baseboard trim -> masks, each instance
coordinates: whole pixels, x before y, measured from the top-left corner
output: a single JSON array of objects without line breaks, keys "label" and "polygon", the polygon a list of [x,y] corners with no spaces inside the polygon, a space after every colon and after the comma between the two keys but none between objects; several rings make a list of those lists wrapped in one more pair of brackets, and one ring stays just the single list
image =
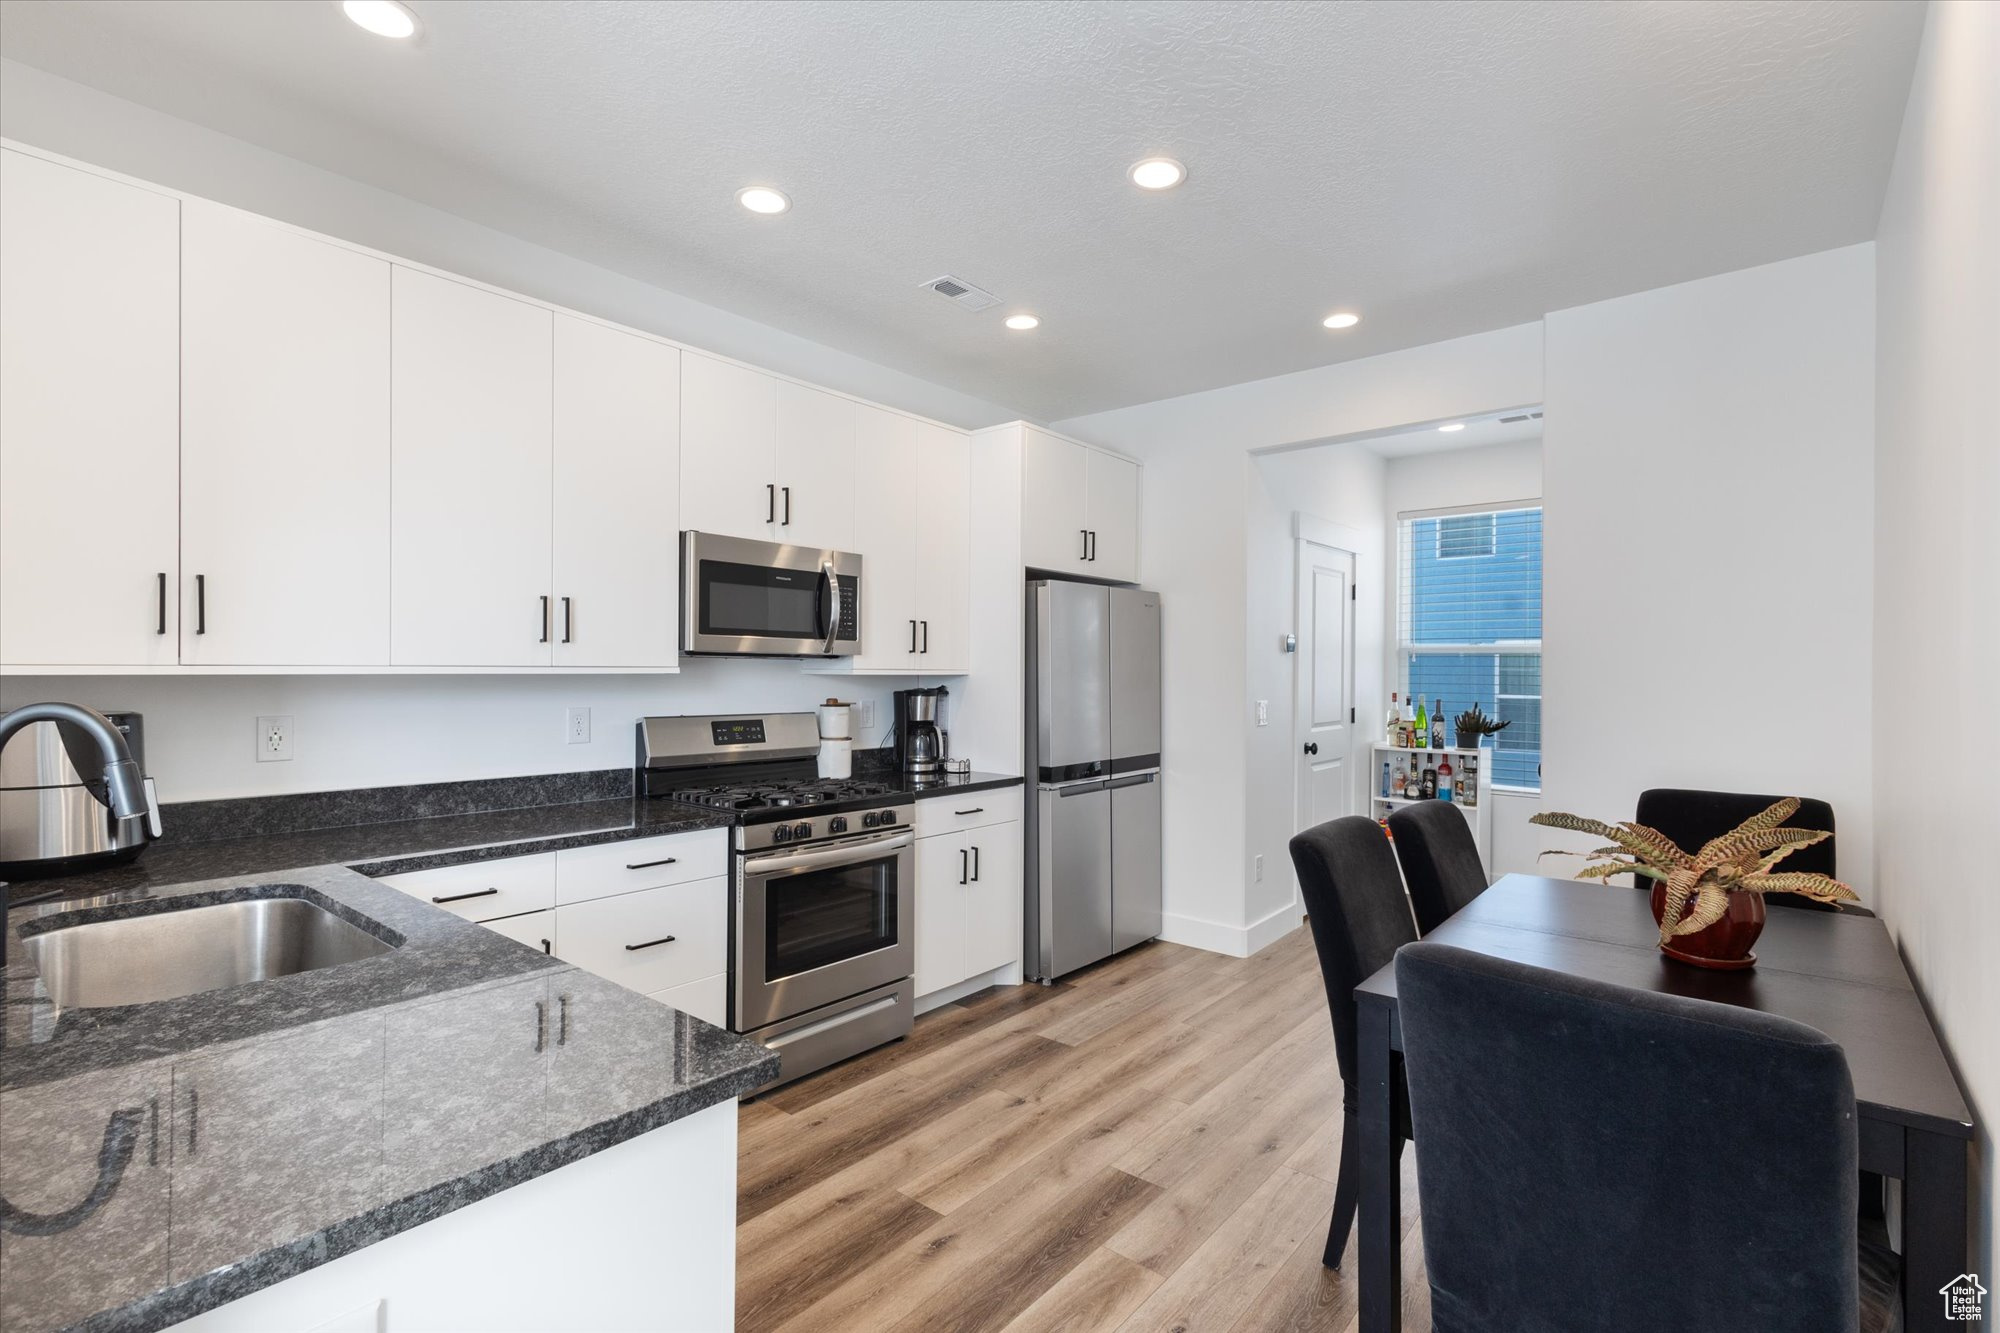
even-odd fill
[{"label": "baseboard trim", "polygon": [[919,997],[914,1002],[914,1014],[918,1016],[990,987],[1021,984],[1023,979],[1021,965],[1016,962]]},{"label": "baseboard trim", "polygon": [[1173,913],[1164,913],[1160,939],[1233,957],[1249,957],[1287,935],[1300,924],[1300,907],[1295,902],[1288,903],[1247,926],[1236,926]]}]

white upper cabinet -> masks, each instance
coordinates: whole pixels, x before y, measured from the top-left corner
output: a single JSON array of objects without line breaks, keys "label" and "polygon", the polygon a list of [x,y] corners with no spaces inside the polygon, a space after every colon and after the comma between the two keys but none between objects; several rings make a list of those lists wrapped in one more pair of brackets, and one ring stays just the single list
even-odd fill
[{"label": "white upper cabinet", "polygon": [[672,667],[677,659],[678,587],[673,559],[644,559],[640,550],[674,525],[680,507],[680,352],[672,346],[570,316],[557,315],[554,327],[554,664],[561,667]]},{"label": "white upper cabinet", "polygon": [[1023,429],[1023,560],[1031,568],[1126,582],[1137,580],[1140,467],[1134,462],[1027,427]]},{"label": "white upper cabinet", "polygon": [[1092,534],[1088,570],[1096,577],[1127,582],[1138,581],[1140,468],[1135,462],[1096,450],[1087,450],[1086,481],[1087,526]]},{"label": "white upper cabinet", "polygon": [[551,577],[552,478],[551,473],[552,315],[548,309],[398,265],[393,276],[392,662],[399,665],[550,666],[556,618]]},{"label": "white upper cabinet", "polygon": [[778,380],[760,372],[690,352],[682,357],[681,415],[680,528],[760,540],[776,540],[778,509],[775,453]]},{"label": "white upper cabinet", "polygon": [[0,661],[13,666],[172,664],[177,660],[179,315],[179,202],[175,198],[9,150],[0,150],[0,468]]},{"label": "white upper cabinet", "polygon": [[[858,405],[848,399],[786,381],[778,381],[775,388],[776,484],[778,491],[778,520],[771,538],[785,543],[819,549],[851,551],[856,549],[855,497],[856,425]],[[864,579],[871,573],[864,562]]]},{"label": "white upper cabinet", "polygon": [[858,553],[863,556],[862,651],[847,663],[855,671],[915,672],[918,643],[918,575],[915,558],[918,536],[918,423],[910,418],[871,406],[858,411],[856,439],[857,474],[854,513]]},{"label": "white upper cabinet", "polygon": [[183,602],[181,661],[209,665],[387,665],[390,660],[390,266],[386,261],[303,235],[248,214],[201,201],[187,201],[182,218],[181,546]]},{"label": "white upper cabinet", "polygon": [[926,423],[918,423],[918,489],[916,509],[916,609],[920,623],[918,669],[925,673],[961,674],[970,671],[971,460],[969,439],[959,433]]}]

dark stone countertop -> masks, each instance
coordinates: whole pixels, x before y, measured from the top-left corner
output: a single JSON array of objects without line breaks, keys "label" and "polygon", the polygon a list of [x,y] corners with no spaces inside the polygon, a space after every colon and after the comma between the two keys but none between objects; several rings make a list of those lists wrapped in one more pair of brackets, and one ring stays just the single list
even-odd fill
[{"label": "dark stone countertop", "polygon": [[901,784],[915,799],[922,800],[948,795],[1021,786],[1024,778],[1017,776],[975,771],[968,774],[929,779],[901,778]]},{"label": "dark stone countertop", "polygon": [[269,872],[297,866],[345,865],[372,877],[731,825],[729,815],[666,801],[622,798],[279,832],[198,842],[166,841],[147,847],[135,861],[58,879],[19,882],[12,887],[17,900],[45,889],[60,889],[65,897],[174,885],[193,880]]},{"label": "dark stone countertop", "polygon": [[[154,1331],[757,1087],[775,1074],[775,1054],[336,865],[165,886],[153,884],[17,908],[8,915],[7,967],[0,981],[0,1193],[7,1201],[0,1257],[0,1328]],[[57,1011],[21,939],[80,920],[139,915],[175,906],[274,896],[305,898],[395,948],[333,967],[138,1006]],[[536,1038],[563,1016],[566,1041]],[[620,836],[674,830],[649,826]]]}]

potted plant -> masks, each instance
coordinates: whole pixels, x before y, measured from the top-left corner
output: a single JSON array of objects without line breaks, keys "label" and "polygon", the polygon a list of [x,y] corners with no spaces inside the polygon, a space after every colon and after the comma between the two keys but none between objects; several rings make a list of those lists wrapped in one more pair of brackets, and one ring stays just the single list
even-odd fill
[{"label": "potted plant", "polygon": [[1800,808],[1798,798],[1785,798],[1690,855],[1659,831],[1627,821],[1614,825],[1561,812],[1538,813],[1529,822],[1546,827],[1592,834],[1613,844],[1587,852],[1545,851],[1542,855],[1575,855],[1591,861],[1575,878],[1602,879],[1625,872],[1651,881],[1651,911],[1660,928],[1659,949],[1669,957],[1701,967],[1731,969],[1752,967],[1756,959],[1751,950],[1766,921],[1763,893],[1790,892],[1831,904],[1858,898],[1847,884],[1822,874],[1778,871],[1775,867],[1792,852],[1825,840],[1832,832],[1780,827]]},{"label": "potted plant", "polygon": [[1498,721],[1484,714],[1482,709],[1476,702],[1471,708],[1457,715],[1454,720],[1457,746],[1461,748],[1478,748],[1484,736],[1495,734],[1511,725],[1511,721]]}]

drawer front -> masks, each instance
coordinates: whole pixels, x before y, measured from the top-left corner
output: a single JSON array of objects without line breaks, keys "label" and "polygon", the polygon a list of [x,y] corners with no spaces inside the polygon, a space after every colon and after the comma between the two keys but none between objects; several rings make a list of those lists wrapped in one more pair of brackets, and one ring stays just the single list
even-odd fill
[{"label": "drawer front", "polygon": [[727,996],[727,973],[718,974],[652,993],[649,997],[718,1027],[726,1026]]},{"label": "drawer front", "polygon": [[384,877],[379,881],[470,920],[480,922],[550,908],[555,904],[556,854],[540,853]]},{"label": "drawer front", "polygon": [[549,909],[505,918],[481,922],[487,928],[529,947],[548,953],[555,953],[556,922],[554,909]]},{"label": "drawer front", "polygon": [[557,954],[566,961],[627,988],[648,995],[727,970],[726,943],[729,881],[719,877],[558,907],[557,912]]},{"label": "drawer front", "polygon": [[962,795],[943,795],[925,798],[916,803],[915,832],[921,837],[1022,819],[1022,790],[1016,787],[985,790]]},{"label": "drawer front", "polygon": [[557,902],[568,904],[728,874],[728,833],[724,828],[562,850],[557,853]]}]

